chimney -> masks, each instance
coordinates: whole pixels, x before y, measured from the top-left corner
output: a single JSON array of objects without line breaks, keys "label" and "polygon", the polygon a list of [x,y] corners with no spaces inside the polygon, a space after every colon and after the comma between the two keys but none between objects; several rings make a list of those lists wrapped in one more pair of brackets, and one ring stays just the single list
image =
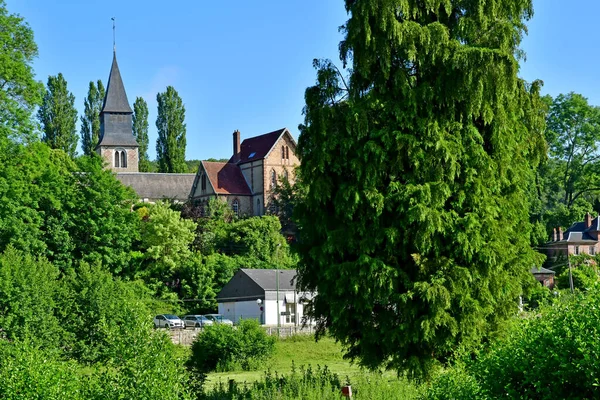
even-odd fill
[{"label": "chimney", "polygon": [[557,232],[556,228],[553,228],[553,241],[557,241]]},{"label": "chimney", "polygon": [[562,229],[560,226],[558,229],[558,240],[561,241],[563,240],[563,234]]},{"label": "chimney", "polygon": [[233,133],[233,155],[234,157],[240,153],[241,149],[240,135],[240,131],[239,130],[235,130]]},{"label": "chimney", "polygon": [[585,222],[586,228],[589,228],[591,226],[592,220],[591,214],[588,212],[587,211],[585,218]]}]

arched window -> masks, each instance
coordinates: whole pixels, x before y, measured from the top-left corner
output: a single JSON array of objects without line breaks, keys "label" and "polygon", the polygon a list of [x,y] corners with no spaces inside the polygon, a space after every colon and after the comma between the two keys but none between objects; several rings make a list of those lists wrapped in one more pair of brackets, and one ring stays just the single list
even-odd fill
[{"label": "arched window", "polygon": [[127,152],[124,150],[123,150],[119,153],[121,153],[121,168],[127,168]]},{"label": "arched window", "polygon": [[271,173],[271,189],[272,189],[276,186],[277,182],[277,178],[275,170],[272,170]]},{"label": "arched window", "polygon": [[206,176],[203,172],[201,180],[201,188],[202,190],[206,190]]},{"label": "arched window", "polygon": [[115,168],[119,168],[120,166],[120,153],[119,151],[115,151],[114,156],[114,166]]},{"label": "arched window", "polygon": [[290,147],[286,146],[286,156],[285,158],[289,160],[289,148]]},{"label": "arched window", "polygon": [[283,145],[281,148],[282,154],[281,156],[282,160],[285,159],[285,148]]},{"label": "arched window", "polygon": [[256,215],[261,215],[261,203],[260,199],[257,199],[256,202]]},{"label": "arched window", "polygon": [[234,199],[232,203],[232,209],[234,213],[236,216],[239,215],[239,201],[236,199]]},{"label": "arched window", "polygon": [[283,176],[286,181],[290,180],[289,179],[289,177],[287,169],[284,169]]}]

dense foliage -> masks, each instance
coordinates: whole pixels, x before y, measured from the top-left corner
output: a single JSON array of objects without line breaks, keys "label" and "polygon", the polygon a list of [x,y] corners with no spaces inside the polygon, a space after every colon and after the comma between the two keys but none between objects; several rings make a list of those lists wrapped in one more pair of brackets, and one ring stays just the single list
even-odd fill
[{"label": "dense foliage", "polygon": [[187,172],[187,167],[185,162],[186,140],[185,109],[183,102],[177,91],[172,86],[168,86],[165,92],[157,93],[158,113],[156,124],[158,135],[156,146],[158,168],[158,172],[169,173],[183,173]]},{"label": "dense foliage", "polygon": [[102,107],[105,94],[105,89],[101,80],[97,80],[97,84],[90,80],[87,97],[84,101],[84,114],[80,117],[81,123],[81,129],[80,131],[83,154],[90,156],[95,154],[95,149],[99,141],[100,133],[100,114]]},{"label": "dense foliage", "polygon": [[4,0],[0,0],[0,53],[0,143],[7,139],[18,140],[31,140],[35,138],[35,121],[32,117],[35,109],[41,102],[44,88],[42,83],[35,80],[35,73],[32,68],[33,60],[38,56],[38,47],[34,40],[33,32],[23,18],[18,15],[9,13]]},{"label": "dense foliage", "polygon": [[237,367],[247,370],[255,368],[270,357],[274,351],[275,337],[268,335],[255,320],[242,320],[237,328],[224,324],[216,324],[205,327],[202,333],[198,335],[192,346],[192,354],[189,360],[189,366],[199,372],[224,371],[232,370]]},{"label": "dense foliage", "polygon": [[551,305],[542,307],[534,316],[516,322],[507,335],[492,343],[488,350],[475,357],[467,357],[454,368],[443,374],[435,381],[431,389],[432,399],[452,399],[463,398],[468,399],[522,398],[549,399],[595,398],[599,395],[597,381],[597,377],[600,372],[600,338],[597,328],[597,322],[600,317],[600,292],[595,288],[587,293],[581,293],[571,296],[565,295]]},{"label": "dense foliage", "polygon": [[38,118],[42,126],[43,135],[42,140],[54,149],[61,149],[70,156],[74,157],[76,153],[78,137],[76,133],[77,111],[74,104],[76,99],[73,94],[68,91],[67,83],[61,72],[56,76],[49,76],[47,84],[47,88],[41,106],[38,110]]},{"label": "dense foliage", "polygon": [[150,164],[148,154],[149,139],[148,138],[148,107],[146,101],[141,97],[137,97],[134,103],[133,122],[133,134],[139,146],[138,151],[139,156],[138,167],[140,172],[150,172]]},{"label": "dense foliage", "polygon": [[472,2],[443,0],[420,2],[402,0],[346,0],[346,9],[351,16],[342,29],[346,36],[339,46],[343,65],[350,67],[348,80],[331,62],[317,62],[317,84],[306,90],[305,122],[299,138],[300,176],[307,186],[305,199],[296,207],[298,213],[301,285],[318,292],[311,309],[322,330],[327,329],[347,347],[347,355],[372,368],[383,366],[419,374],[451,355],[457,346],[478,343],[516,312],[523,284],[531,280],[530,269],[541,261],[531,248],[528,194],[533,183],[535,168],[544,151],[544,115],[537,82],[529,85],[517,77],[520,40],[533,10],[531,0]]}]

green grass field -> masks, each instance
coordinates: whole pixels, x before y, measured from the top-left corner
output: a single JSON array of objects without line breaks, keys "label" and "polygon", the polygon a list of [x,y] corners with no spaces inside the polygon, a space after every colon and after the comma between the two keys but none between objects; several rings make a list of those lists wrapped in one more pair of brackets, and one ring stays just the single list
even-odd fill
[{"label": "green grass field", "polygon": [[[351,381],[358,379],[367,379],[376,375],[350,363],[342,358],[342,347],[332,339],[327,337],[315,342],[314,336],[303,335],[280,340],[276,343],[275,354],[263,367],[255,371],[240,371],[213,373],[209,374],[206,383],[207,387],[213,387],[220,382],[225,383],[232,379],[239,383],[251,383],[261,379],[267,370],[281,374],[291,374],[293,364],[297,370],[302,366],[309,366],[313,368],[327,366],[331,372],[338,374],[344,381],[347,375]],[[406,390],[401,398],[412,399],[411,393],[416,393],[414,386],[406,380],[397,378],[393,372],[385,372],[383,378],[395,386],[404,386]]]}]

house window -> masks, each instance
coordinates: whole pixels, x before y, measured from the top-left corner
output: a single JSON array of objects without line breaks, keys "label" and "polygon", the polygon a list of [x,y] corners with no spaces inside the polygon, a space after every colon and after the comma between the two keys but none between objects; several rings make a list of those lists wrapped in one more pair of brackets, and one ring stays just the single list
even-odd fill
[{"label": "house window", "polygon": [[589,249],[589,254],[591,255],[595,255],[595,246],[590,246]]},{"label": "house window", "polygon": [[281,156],[282,160],[286,158],[285,155],[286,154],[285,151],[285,147],[283,146],[282,145],[281,150],[282,151]]},{"label": "house window", "polygon": [[575,255],[579,255],[580,253],[580,248],[579,246],[575,246],[575,250],[574,253]]},{"label": "house window", "polygon": [[272,189],[276,186],[277,182],[277,178],[275,170],[272,170],[271,173],[271,189]]},{"label": "house window", "polygon": [[283,178],[284,176],[285,181],[289,181],[289,178],[287,169],[285,169],[283,173]]},{"label": "house window", "polygon": [[201,188],[202,190],[206,190],[206,175],[204,174],[202,174],[201,183]]},{"label": "house window", "polygon": [[114,166],[115,168],[119,168],[120,166],[120,156],[119,151],[115,151],[114,156]]},{"label": "house window", "polygon": [[289,160],[289,148],[290,147],[286,146],[286,156],[285,158]]},{"label": "house window", "polygon": [[127,168],[127,155],[125,150],[123,150],[119,153],[121,153],[121,168]]},{"label": "house window", "polygon": [[296,304],[294,303],[286,303],[286,313],[285,322],[286,324],[290,324],[295,323],[296,313]]},{"label": "house window", "polygon": [[114,167],[117,168],[127,168],[127,154],[125,150],[115,150],[114,157]]},{"label": "house window", "polygon": [[232,203],[232,209],[234,213],[236,216],[239,215],[239,201],[236,199],[234,199]]}]

